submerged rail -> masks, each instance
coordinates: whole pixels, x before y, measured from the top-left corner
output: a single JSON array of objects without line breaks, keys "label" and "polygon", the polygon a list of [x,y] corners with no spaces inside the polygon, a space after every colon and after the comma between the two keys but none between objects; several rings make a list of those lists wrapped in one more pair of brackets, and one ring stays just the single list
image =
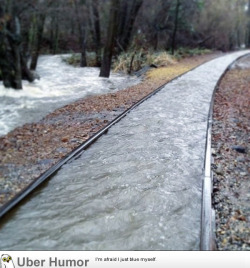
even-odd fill
[{"label": "submerged rail", "polygon": [[[27,187],[14,198],[11,200],[0,209],[0,217],[3,217],[5,214],[22,200],[41,184],[55,174],[64,164],[77,158],[93,143],[106,132],[115,124],[128,114],[132,110],[146,100],[161,90],[167,83],[164,84],[146,96],[128,109],[116,118],[105,127],[99,131],[89,139],[83,143],[56,164],[49,169]],[[211,165],[211,137],[212,115],[212,105],[210,108],[207,132],[207,140],[205,162],[205,174],[203,183],[202,212],[201,239],[201,249],[203,250],[212,249],[211,245],[213,240],[212,235],[213,235],[212,224],[213,224],[212,215],[211,195],[212,191],[212,177],[210,165]],[[204,63],[176,77],[170,81],[168,83],[177,79],[187,73],[195,69],[204,64]]]},{"label": "submerged rail", "polygon": [[97,140],[104,134],[114,125],[127,115],[131,111],[142,103],[157,93],[169,83],[196,69],[207,62],[205,62],[195,67],[172,79],[156,89],[137,102],[117,117],[106,126],[100,130],[90,138],[84,142],[67,155],[57,163],[50,168],[46,171],[34,181],[31,183],[11,200],[5,204],[0,208],[0,219],[9,211],[25,198],[38,187],[44,182],[52,177],[62,166],[68,162],[78,158],[87,148]]}]

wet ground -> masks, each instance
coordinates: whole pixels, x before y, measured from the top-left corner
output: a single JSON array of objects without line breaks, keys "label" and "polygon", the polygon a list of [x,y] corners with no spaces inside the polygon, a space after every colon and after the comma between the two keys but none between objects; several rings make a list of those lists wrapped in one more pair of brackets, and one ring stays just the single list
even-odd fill
[{"label": "wet ground", "polygon": [[[195,67],[200,64],[217,57],[218,53],[211,54],[183,59],[179,62],[169,66],[158,68],[148,74],[141,83],[134,85],[123,90],[114,90],[115,92],[105,94],[88,96],[55,110],[37,122],[29,123],[17,128],[0,138],[0,206],[1,206],[15,196],[47,170],[74,149],[111,121],[117,116],[160,86],[168,82],[177,76]],[[54,71],[59,74],[58,81],[63,73],[61,69],[68,68],[73,79],[78,80],[78,74],[83,70],[80,68],[76,69],[73,67],[57,64],[49,69],[51,73],[56,66],[59,70]],[[89,76],[83,78],[86,80],[93,80],[93,84],[89,89],[94,90],[98,89],[94,85],[98,77],[92,77],[90,72]],[[19,116],[13,118],[18,124],[18,118],[22,122],[30,119],[30,116],[20,118],[20,113]],[[38,112],[46,113],[48,107],[38,105]],[[52,98],[54,102],[61,102],[61,96]],[[63,82],[67,90],[71,90],[66,81]],[[41,83],[41,86],[48,90],[50,89]],[[73,87],[72,92],[74,98],[74,92],[77,88]],[[27,99],[17,99],[21,103]],[[19,112],[25,112],[23,108]],[[30,95],[33,91],[28,91]],[[63,98],[71,98],[63,96]],[[18,109],[18,105],[14,106]],[[113,79],[111,76],[111,83]],[[107,84],[109,80],[106,79]]]},{"label": "wet ground", "polygon": [[212,61],[187,74],[175,81],[165,86],[163,90],[131,112],[127,117],[110,129],[108,133],[92,146],[77,160],[64,166],[47,185],[34,193],[30,200],[15,210],[1,226],[1,247],[5,249],[47,249],[138,250],[199,250],[201,200],[202,170],[204,159],[204,154],[208,111],[213,90],[220,76],[231,62],[246,52],[239,52]]}]

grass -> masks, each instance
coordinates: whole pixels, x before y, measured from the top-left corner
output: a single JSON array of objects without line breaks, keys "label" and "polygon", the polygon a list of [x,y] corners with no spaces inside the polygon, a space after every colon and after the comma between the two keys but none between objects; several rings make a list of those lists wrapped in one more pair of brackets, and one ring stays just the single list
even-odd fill
[{"label": "grass", "polygon": [[120,72],[129,73],[134,72],[139,70],[145,66],[151,65],[153,64],[159,66],[167,66],[175,63],[175,59],[166,52],[164,51],[155,52],[151,51],[145,51],[141,50],[137,52],[125,52],[119,55],[117,59],[113,62],[113,70],[116,72]]},{"label": "grass", "polygon": [[[160,80],[169,79],[169,80],[173,77],[177,76],[188,71],[193,68],[196,64],[190,64],[189,61],[185,63],[180,61],[178,64],[174,64],[166,66],[164,66],[160,68],[153,69],[147,72],[147,78],[153,81]],[[199,48],[191,49],[185,48],[181,48],[176,51],[176,52],[173,57],[176,63],[180,60],[184,58],[191,58],[195,56],[203,55],[211,53],[213,51],[206,49],[197,49]]]},{"label": "grass", "polygon": [[113,70],[116,72],[121,72],[128,73],[135,72],[144,67],[144,66],[148,66],[152,64],[156,65],[158,67],[164,67],[171,66],[177,63],[178,60],[189,57],[211,53],[212,50],[195,48],[196,49],[183,48],[179,48],[174,55],[170,55],[170,52],[162,51],[145,51],[141,50],[137,52],[133,51],[125,52],[119,55],[117,59],[113,63]]},{"label": "grass", "polygon": [[[195,49],[185,48],[179,48],[174,55],[170,55],[167,51],[155,51],[149,50],[147,51],[142,49],[138,51],[130,51],[121,53],[118,57],[113,59],[112,70],[115,72],[132,73],[137,71],[146,66],[155,65],[158,67],[168,67],[173,66],[181,59],[198,55],[202,55],[206,54],[211,53],[211,50],[205,49],[193,48]],[[63,60],[65,62],[76,67],[80,66],[80,62],[81,56],[79,53],[72,53],[71,57],[64,57]],[[96,67],[96,58],[94,52],[87,52],[87,66],[92,67]],[[165,75],[159,70],[157,73],[161,76]],[[170,72],[175,72],[174,68],[170,68]]]},{"label": "grass", "polygon": [[190,57],[198,55],[202,55],[211,53],[211,50],[207,49],[193,48],[193,49],[181,47],[180,49],[179,47],[179,49],[175,51],[174,56],[178,60],[183,58]]},{"label": "grass", "polygon": [[189,65],[183,65],[179,64],[177,68],[175,65],[160,68],[154,69],[153,69],[147,72],[147,76],[146,77],[151,80],[161,80],[165,79],[170,80],[173,78],[171,77],[175,77],[190,70],[191,69]]}]

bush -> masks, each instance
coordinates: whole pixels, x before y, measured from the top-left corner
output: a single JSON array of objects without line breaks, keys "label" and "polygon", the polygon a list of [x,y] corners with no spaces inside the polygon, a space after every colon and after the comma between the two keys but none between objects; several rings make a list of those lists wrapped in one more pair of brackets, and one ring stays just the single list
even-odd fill
[{"label": "bush", "polygon": [[63,62],[67,63],[68,64],[76,67],[80,65],[80,54],[78,54],[72,53],[74,54],[70,54],[72,55],[68,57],[69,56],[65,57],[62,57]]},{"label": "bush", "polygon": [[[75,67],[79,67],[80,65],[81,58],[81,54],[79,53],[72,53],[71,55],[66,57],[62,57],[62,60],[68,64],[73,66]],[[88,52],[86,53],[87,61],[87,66],[90,67],[96,67],[97,63],[96,62],[96,56],[95,52]]]},{"label": "bush", "polygon": [[175,62],[174,58],[164,51],[157,52],[147,51],[139,50],[141,51],[135,52],[125,52],[120,54],[116,60],[114,60],[113,65],[113,69],[115,72],[119,72],[117,71],[128,73],[135,72],[144,67],[144,66],[148,66],[153,64],[159,66],[166,66],[172,64],[176,63]]},{"label": "bush", "polygon": [[[155,65],[159,67],[163,67],[175,64],[177,60],[187,57],[198,55],[208,54],[212,50],[195,48],[194,49],[186,48],[179,48],[172,57],[168,52],[164,51],[160,51],[156,52],[152,51],[146,51],[142,49],[138,51],[133,51],[125,52],[121,53],[118,57],[113,60],[112,68],[114,72],[119,72],[130,73],[135,72],[146,66]],[[80,66],[80,62],[81,56],[79,53],[72,53],[71,56],[63,57],[63,61],[67,63],[76,67]],[[96,56],[95,52],[87,52],[87,66],[92,67],[96,67]]]},{"label": "bush", "polygon": [[183,58],[188,57],[199,55],[202,55],[211,53],[211,50],[207,49],[193,48],[195,49],[186,48],[182,47],[178,49],[175,52],[174,57],[179,60],[179,59]]}]

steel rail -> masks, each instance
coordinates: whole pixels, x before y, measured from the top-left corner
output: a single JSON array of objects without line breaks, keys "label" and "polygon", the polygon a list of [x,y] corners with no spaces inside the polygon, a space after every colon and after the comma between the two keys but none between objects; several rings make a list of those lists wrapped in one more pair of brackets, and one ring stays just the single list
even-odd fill
[{"label": "steel rail", "polygon": [[[209,60],[199,65],[172,79],[156,89],[137,102],[113,120],[106,126],[100,130],[90,138],[84,142],[67,155],[57,163],[50,168],[35,180],[32,182],[11,200],[5,204],[0,208],[0,219],[5,216],[12,209],[19,203],[23,200],[37,188],[43,183],[48,180],[59,171],[60,168],[65,164],[76,159],[92,144],[96,141],[104,134],[114,125],[127,115],[130,112],[142,103],[151,97],[156,94],[168,84],[175,80],[196,69],[212,60]],[[207,171],[212,169],[207,167],[209,167],[211,163],[211,159],[209,158],[211,147],[211,128],[212,122],[210,119],[212,115],[212,107],[210,103],[210,108],[208,120],[207,141],[206,147],[205,166],[207,170],[206,177],[203,182],[202,209],[201,241],[201,250],[212,249],[211,245],[213,241],[212,228],[212,216],[211,195],[212,189],[211,172]],[[224,55],[215,58],[217,59],[224,56]],[[230,66],[236,61],[235,60]]]},{"label": "steel rail", "polygon": [[212,206],[213,184],[213,172],[211,168],[211,165],[214,161],[211,153],[212,139],[213,110],[215,97],[215,94],[218,89],[221,82],[226,74],[235,63],[242,58],[250,55],[248,52],[247,54],[240,56],[231,63],[222,74],[217,82],[212,95],[210,105],[207,122],[206,145],[205,150],[204,169],[202,183],[203,181],[202,188],[202,200],[201,223],[201,234],[200,249],[204,251],[212,250],[216,250],[215,225],[215,211]]},{"label": "steel rail", "polygon": [[130,112],[142,103],[157,93],[162,89],[169,83],[173,82],[173,81],[178,79],[188,73],[196,69],[210,61],[225,56],[224,54],[220,56],[202,63],[187,71],[175,77],[150,93],[134,104],[113,120],[106,126],[100,130],[87,140],[81,144],[60,160],[27,186],[19,193],[9,201],[0,208],[0,220],[9,211],[25,198],[39,186],[45,181],[49,179],[58,172],[61,167],[65,164],[76,159],[92,144],[105,133],[114,125],[123,118]]}]

